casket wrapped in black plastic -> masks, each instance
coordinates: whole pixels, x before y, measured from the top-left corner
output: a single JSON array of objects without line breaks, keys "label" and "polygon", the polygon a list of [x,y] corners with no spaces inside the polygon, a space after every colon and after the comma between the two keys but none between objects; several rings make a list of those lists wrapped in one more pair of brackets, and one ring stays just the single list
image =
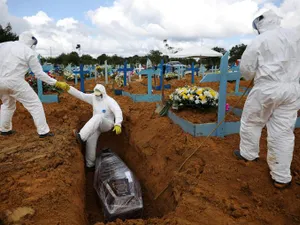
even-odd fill
[{"label": "casket wrapped in black plastic", "polygon": [[118,218],[122,219],[141,218],[143,210],[143,205],[142,194],[139,182],[137,180],[134,175],[122,160],[114,153],[109,149],[104,149],[97,158],[96,162],[94,182],[94,187],[101,201],[103,208],[105,218],[109,221],[113,221]]}]

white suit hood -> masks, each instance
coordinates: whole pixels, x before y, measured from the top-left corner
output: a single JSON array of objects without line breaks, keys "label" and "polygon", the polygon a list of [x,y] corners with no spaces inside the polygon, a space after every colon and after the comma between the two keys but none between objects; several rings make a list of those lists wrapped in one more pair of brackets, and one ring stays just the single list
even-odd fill
[{"label": "white suit hood", "polygon": [[94,87],[94,91],[97,90],[99,90],[103,95],[103,97],[106,97],[107,95],[106,90],[104,86],[100,84],[98,84]]},{"label": "white suit hood", "polygon": [[274,11],[270,10],[262,14],[263,17],[264,18],[259,21],[255,22],[254,20],[253,24],[254,22],[256,26],[258,31],[261,33],[263,33],[269,30],[272,30],[280,27],[281,21],[282,18],[277,15]]},{"label": "white suit hood", "polygon": [[27,31],[22,33],[21,33],[19,37],[19,41],[24,44],[31,48],[34,44],[35,44],[36,40],[34,36],[31,32]]}]

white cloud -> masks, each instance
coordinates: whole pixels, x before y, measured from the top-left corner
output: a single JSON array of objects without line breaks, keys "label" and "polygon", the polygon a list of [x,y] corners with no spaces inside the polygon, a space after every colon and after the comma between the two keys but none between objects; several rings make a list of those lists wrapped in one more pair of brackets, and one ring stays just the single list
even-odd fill
[{"label": "white cloud", "polygon": [[239,1],[229,0],[217,0],[213,1],[201,0],[167,0],[163,1],[159,0],[120,0],[115,2],[112,7],[101,7],[96,10],[88,12],[88,15],[94,24],[103,29],[117,30],[131,35],[138,36],[162,38],[170,38],[178,40],[196,40],[200,37],[205,38],[219,38],[237,35],[238,34],[248,34],[251,30],[251,23],[253,18],[253,14],[258,10],[258,5],[254,1],[248,0]]},{"label": "white cloud", "polygon": [[10,14],[9,13],[7,5],[7,0],[0,0],[0,25],[5,26],[9,23],[11,23],[12,27],[14,28],[14,32],[18,33],[18,34],[24,31],[29,28],[29,24],[21,18],[19,18]]},{"label": "white cloud", "polygon": [[163,50],[162,39],[168,39],[175,47],[187,48],[199,44],[203,39],[203,44],[212,47],[217,45],[228,49],[233,45],[241,43],[232,43],[231,38],[240,42],[250,43],[253,30],[251,26],[253,19],[262,12],[268,9],[273,9],[284,18],[282,24],[286,27],[294,27],[300,24],[300,0],[286,0],[278,7],[269,0],[216,0],[212,1],[202,0],[123,0],[115,0],[111,6],[102,7],[86,12],[86,16],[92,23],[94,27],[89,27],[73,18],[62,18],[56,21],[44,12],[40,11],[35,15],[23,18],[18,18],[9,14],[5,0],[0,0],[0,24],[11,20],[14,30],[25,26],[18,24],[30,25],[32,30],[39,39],[38,51],[48,57],[51,46],[53,56],[65,52],[69,52],[75,49],[76,44],[81,43],[83,52],[97,56],[103,53],[124,55],[143,54],[147,53],[152,49]]},{"label": "white cloud", "polygon": [[56,24],[57,27],[62,27],[67,30],[70,29],[76,29],[77,27],[78,21],[72,18],[63,18],[65,19],[58,20]]},{"label": "white cloud", "polygon": [[252,41],[252,39],[240,39],[240,43],[242,43],[246,45],[249,45]]},{"label": "white cloud", "polygon": [[49,23],[53,21],[53,19],[49,17],[48,16],[45,12],[41,11],[39,11],[36,15],[28,17],[24,17],[25,20],[30,23],[32,27],[40,26],[44,26],[49,24],[51,24]]}]

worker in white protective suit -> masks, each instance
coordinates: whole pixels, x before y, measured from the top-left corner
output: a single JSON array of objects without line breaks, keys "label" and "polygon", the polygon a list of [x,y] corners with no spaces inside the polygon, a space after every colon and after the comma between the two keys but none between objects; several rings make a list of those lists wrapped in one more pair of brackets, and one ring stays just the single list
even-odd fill
[{"label": "worker in white protective suit", "polygon": [[24,32],[19,37],[19,41],[0,43],[0,98],[2,102],[0,113],[0,127],[1,135],[10,135],[14,133],[12,129],[12,118],[16,108],[16,101],[20,101],[23,105],[30,113],[33,118],[38,133],[41,139],[42,138],[55,135],[50,130],[46,121],[45,115],[42,104],[36,93],[25,80],[25,75],[30,69],[38,79],[62,89],[66,91],[69,87],[65,82],[58,82],[44,73],[37,57],[33,49],[37,43],[37,39],[29,32]]},{"label": "worker in white protective suit", "polygon": [[99,137],[101,133],[110,131],[111,130],[115,131],[117,135],[121,133],[121,126],[123,119],[122,111],[119,105],[114,99],[107,95],[104,85],[97,84],[94,89],[94,93],[88,94],[83,93],[72,87],[70,87],[68,93],[79,99],[88,103],[93,106],[93,116],[78,133],[74,129],[74,133],[78,142],[82,145],[86,141],[86,166],[89,168],[94,168],[95,164],[97,143]]},{"label": "worker in white protective suit", "polygon": [[272,11],[268,11],[254,20],[253,27],[258,31],[259,35],[246,49],[242,57],[240,68],[241,74],[245,79],[250,80],[254,78],[254,86],[249,95],[245,104],[241,120],[240,135],[240,149],[235,151],[234,154],[237,158],[247,161],[252,161],[259,158],[259,143],[262,129],[266,124],[268,135],[268,150],[267,159],[271,176],[274,182],[274,186],[280,189],[288,187],[291,183],[292,179],[290,169],[294,148],[294,142],[295,138],[293,133],[297,117],[297,112],[300,105],[300,87],[299,83],[300,73],[300,44],[299,31],[290,29],[284,29],[280,27],[281,18]]}]

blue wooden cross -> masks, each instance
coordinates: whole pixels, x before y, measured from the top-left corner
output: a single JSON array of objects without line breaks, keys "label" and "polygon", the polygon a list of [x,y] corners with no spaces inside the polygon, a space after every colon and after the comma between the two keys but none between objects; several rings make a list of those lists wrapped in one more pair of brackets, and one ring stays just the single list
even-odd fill
[{"label": "blue wooden cross", "polygon": [[195,82],[195,72],[197,75],[200,69],[199,68],[195,68],[194,62],[192,62],[191,68],[187,68],[185,71],[185,72],[190,71],[191,71],[191,83],[194,84]]},{"label": "blue wooden cross", "polygon": [[[225,111],[227,91],[227,81],[236,81],[239,85],[239,81],[241,76],[239,71],[233,72],[228,72],[228,57],[229,53],[227,52],[221,59],[221,61],[220,74],[207,74],[200,82],[200,83],[211,82],[220,82],[219,93],[218,114],[218,123],[219,123],[224,119],[225,115]],[[239,132],[236,130],[237,126],[227,126],[226,121],[219,126],[219,127],[216,132],[216,136],[223,137],[224,137],[225,134],[230,133]]]},{"label": "blue wooden cross", "polygon": [[124,68],[120,68],[116,70],[119,72],[121,72],[121,70],[124,74],[124,78],[123,76],[124,82],[124,86],[128,85],[127,84],[127,72],[131,71],[129,72],[131,72],[135,69],[133,68],[127,68],[127,61],[125,60],[124,64]]},{"label": "blue wooden cross", "polygon": [[86,67],[82,64],[80,64],[79,71],[76,69],[74,69],[72,70],[74,75],[75,75],[75,79],[74,81],[76,85],[78,82],[77,74],[81,75],[80,76],[80,90],[81,92],[85,92],[85,76],[83,75],[88,74],[90,75],[91,72],[89,68]]},{"label": "blue wooden cross", "polygon": [[[43,85],[41,80],[37,79],[38,95],[41,101],[41,102],[46,103],[50,103],[57,102],[59,101],[58,96],[59,95],[44,95],[43,90]],[[54,69],[53,65],[43,65],[43,70],[46,74],[47,73],[52,70]]]},{"label": "blue wooden cross", "polygon": [[85,92],[84,77],[84,65],[82,64],[80,64],[80,88],[81,92]]},{"label": "blue wooden cross", "polygon": [[[139,74],[147,75],[148,82],[147,87],[147,94],[133,94],[126,92],[123,91],[122,94],[123,96],[127,96],[131,98],[134,102],[159,102],[161,99],[161,95],[153,95],[152,92],[152,77],[158,72],[153,69],[146,69],[141,71],[140,70]],[[161,72],[162,74],[162,69]]]},{"label": "blue wooden cross", "polygon": [[[163,69],[164,65],[164,61],[165,60],[161,59],[161,62],[158,69],[157,67],[157,70],[154,70],[154,74],[159,74],[160,78],[160,85],[155,87],[154,86],[155,90],[160,90],[162,89],[162,85],[164,78]],[[165,85],[164,86],[165,89],[170,89],[171,87],[171,85],[169,84],[167,84]],[[149,79],[148,77],[148,81],[149,83]]]}]

